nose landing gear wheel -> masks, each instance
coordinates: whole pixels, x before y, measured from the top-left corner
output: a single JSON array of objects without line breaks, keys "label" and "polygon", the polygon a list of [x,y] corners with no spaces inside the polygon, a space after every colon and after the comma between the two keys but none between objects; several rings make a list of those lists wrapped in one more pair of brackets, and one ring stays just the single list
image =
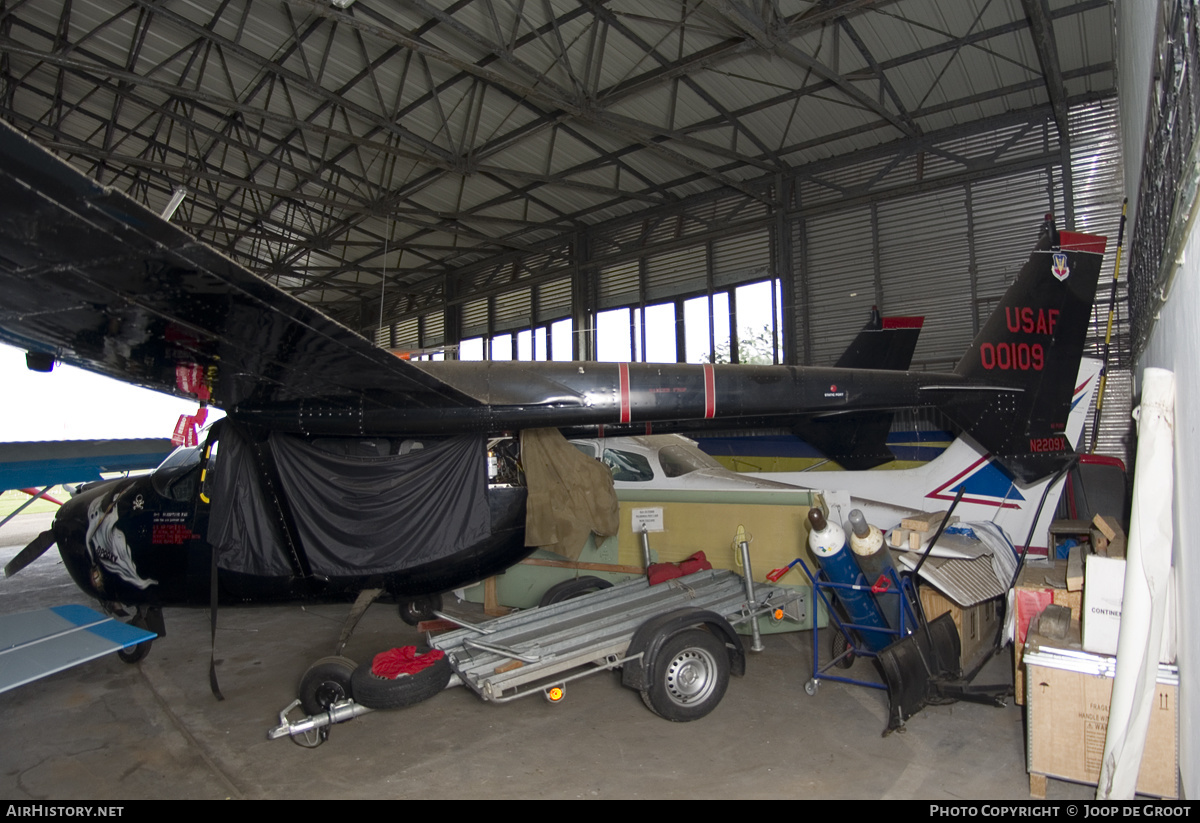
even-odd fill
[{"label": "nose landing gear wheel", "polygon": [[[301,679],[298,696],[303,711],[311,717],[327,711],[334,703],[351,698],[351,677],[357,665],[353,660],[339,656],[321,658],[310,666]],[[329,725],[291,738],[296,744],[306,748],[316,748],[328,739]]]}]

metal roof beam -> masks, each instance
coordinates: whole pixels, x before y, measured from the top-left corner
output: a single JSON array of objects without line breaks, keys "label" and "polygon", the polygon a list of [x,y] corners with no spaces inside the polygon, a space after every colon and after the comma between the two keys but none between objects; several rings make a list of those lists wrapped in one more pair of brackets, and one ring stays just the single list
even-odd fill
[{"label": "metal roof beam", "polygon": [[1047,93],[1062,144],[1069,144],[1068,109],[1063,75],[1060,64],[1058,47],[1053,28],[1053,24],[1047,0],[1021,0],[1028,21],[1030,32],[1041,66]]}]

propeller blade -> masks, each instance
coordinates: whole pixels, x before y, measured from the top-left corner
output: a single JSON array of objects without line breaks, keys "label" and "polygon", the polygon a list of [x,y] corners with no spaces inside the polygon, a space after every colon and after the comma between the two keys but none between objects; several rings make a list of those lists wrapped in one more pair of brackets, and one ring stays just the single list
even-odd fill
[{"label": "propeller blade", "polygon": [[52,530],[42,532],[13,558],[4,568],[6,577],[11,577],[36,560],[56,543]]}]

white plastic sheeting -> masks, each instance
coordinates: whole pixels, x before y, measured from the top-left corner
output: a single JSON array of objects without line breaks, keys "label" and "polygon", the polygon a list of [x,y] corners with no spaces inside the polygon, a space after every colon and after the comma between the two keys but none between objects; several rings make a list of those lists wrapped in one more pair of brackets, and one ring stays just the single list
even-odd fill
[{"label": "white plastic sheeting", "polygon": [[1096,795],[1098,800],[1129,799],[1134,795],[1152,706],[1168,595],[1173,534],[1172,505],[1174,486],[1174,411],[1175,381],[1173,371],[1148,367],[1143,374],[1142,404],[1135,414],[1139,429],[1121,625],[1117,650],[1117,664],[1101,771]]}]

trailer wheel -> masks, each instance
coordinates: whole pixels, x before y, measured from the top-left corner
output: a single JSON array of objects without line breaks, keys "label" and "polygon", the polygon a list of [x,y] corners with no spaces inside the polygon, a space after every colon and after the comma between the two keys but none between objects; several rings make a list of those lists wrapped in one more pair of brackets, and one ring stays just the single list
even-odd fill
[{"label": "trailer wheel", "polygon": [[298,694],[303,711],[310,716],[316,715],[326,711],[335,703],[341,700],[349,699],[352,695],[351,678],[356,666],[354,661],[342,656],[324,657],[312,664],[301,678]]},{"label": "trailer wheel", "polygon": [[567,580],[559,583],[547,590],[537,605],[541,607],[565,601],[592,592],[610,588],[613,583],[594,576],[585,576]]},{"label": "trailer wheel", "polygon": [[444,657],[416,674],[402,674],[394,679],[380,678],[371,672],[371,663],[362,664],[355,669],[351,678],[351,688],[355,701],[371,709],[392,709],[405,708],[430,698],[446,688],[453,672],[447,658]]},{"label": "trailer wheel", "polygon": [[730,677],[729,654],[721,640],[705,630],[691,629],[678,633],[667,640],[658,651],[650,665],[650,678],[646,688],[641,691],[642,699],[654,713],[668,720],[682,722],[699,719],[712,711],[724,696]]},{"label": "trailer wheel", "polygon": [[436,618],[435,612],[442,609],[442,599],[440,594],[433,595],[424,595],[409,599],[401,600],[399,604],[399,615],[406,624],[416,626],[423,621]]}]

